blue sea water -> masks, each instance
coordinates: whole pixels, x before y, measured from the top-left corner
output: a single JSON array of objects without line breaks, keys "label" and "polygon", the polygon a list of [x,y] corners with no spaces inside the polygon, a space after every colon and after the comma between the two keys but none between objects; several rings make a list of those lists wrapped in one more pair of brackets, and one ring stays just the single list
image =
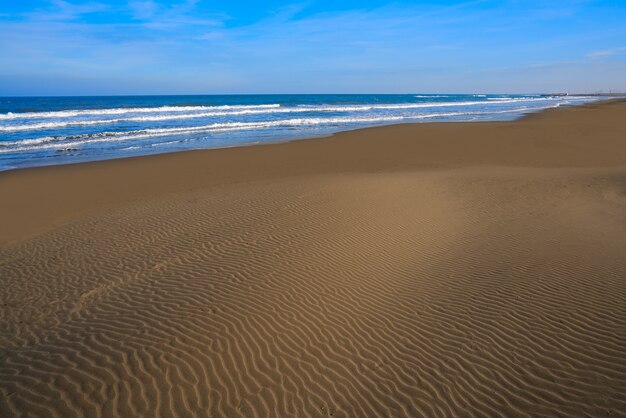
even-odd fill
[{"label": "blue sea water", "polygon": [[599,98],[579,96],[451,94],[447,95],[408,94],[404,95],[247,95],[99,97],[58,97],[0,98],[0,170],[116,158],[193,149],[237,146],[322,136],[343,130],[396,123],[456,121],[497,121],[512,120],[524,114],[548,108],[585,103]]}]

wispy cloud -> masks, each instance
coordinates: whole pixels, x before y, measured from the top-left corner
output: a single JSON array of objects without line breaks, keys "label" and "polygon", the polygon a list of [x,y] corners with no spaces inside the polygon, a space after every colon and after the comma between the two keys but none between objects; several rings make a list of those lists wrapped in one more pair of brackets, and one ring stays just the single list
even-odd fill
[{"label": "wispy cloud", "polygon": [[138,1],[129,1],[128,5],[133,17],[138,20],[147,20],[152,19],[156,17],[159,10],[159,6],[152,0],[140,0]]},{"label": "wispy cloud", "polygon": [[62,0],[49,0],[48,6],[32,12],[26,15],[28,20],[45,21],[68,21],[77,20],[87,15],[106,11],[112,8],[106,4],[95,2],[89,2],[77,4]]},{"label": "wispy cloud", "polygon": [[622,47],[619,47],[615,48],[596,51],[587,54],[587,57],[593,59],[599,59],[626,53],[626,46]]},{"label": "wispy cloud", "polygon": [[[42,7],[28,12],[0,18],[0,55],[12,58],[3,62],[1,78],[29,75],[33,79],[93,80],[109,86],[130,85],[146,87],[151,79],[155,91],[129,91],[134,93],[157,92],[165,86],[174,86],[170,92],[407,91],[493,90],[495,73],[503,81],[507,74],[517,78],[516,86],[542,86],[559,81],[557,71],[547,71],[541,67],[561,63],[558,69],[581,68],[578,72],[568,70],[572,77],[594,70],[593,77],[580,77],[581,82],[604,79],[599,75],[611,63],[611,76],[623,83],[626,78],[614,76],[619,70],[626,47],[602,49],[618,36],[626,36],[626,29],[616,13],[594,20],[588,13],[607,13],[587,9],[587,0],[572,1],[562,8],[537,0],[509,0],[502,2],[479,0],[457,3],[453,6],[396,2],[377,7],[364,7],[355,2],[353,8],[337,10],[324,9],[317,4],[298,1],[258,12],[253,18],[242,19],[231,10],[215,10],[216,2],[181,0],[167,3],[155,0],[124,0],[114,1],[42,0]],[[612,60],[599,59],[612,56]]]},{"label": "wispy cloud", "polygon": [[141,0],[137,1],[133,0],[128,3],[128,9],[134,20],[142,23],[144,27],[152,29],[167,30],[174,30],[183,27],[188,31],[197,26],[210,27],[219,26],[223,25],[224,15],[214,14],[210,16],[198,12],[197,8],[198,0],[188,0],[176,3],[170,4],[166,6],[158,3],[152,0]]}]

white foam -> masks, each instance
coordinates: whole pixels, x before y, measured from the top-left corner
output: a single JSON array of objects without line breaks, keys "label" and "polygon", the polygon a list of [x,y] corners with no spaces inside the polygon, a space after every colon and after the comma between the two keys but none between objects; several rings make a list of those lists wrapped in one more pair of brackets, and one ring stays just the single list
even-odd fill
[{"label": "white foam", "polygon": [[202,133],[210,133],[234,131],[257,130],[280,127],[292,127],[343,124],[378,123],[435,118],[477,115],[488,115],[508,113],[520,113],[532,110],[540,110],[549,107],[556,107],[560,104],[550,106],[517,108],[492,112],[450,112],[403,116],[363,117],[300,118],[255,122],[232,122],[216,123],[198,126],[170,128],[158,128],[124,132],[107,132],[66,137],[46,137],[7,142],[0,142],[0,153],[8,153],[52,149],[74,148],[84,145],[99,143],[115,142],[153,138],[176,135],[188,135]]},{"label": "white foam", "polygon": [[534,101],[544,101],[544,98],[517,98],[498,100],[494,102],[479,102],[475,101],[457,102],[391,104],[372,105],[336,106],[313,106],[283,107],[271,105],[264,105],[260,108],[241,107],[239,111],[230,106],[231,111],[215,111],[181,114],[171,114],[147,116],[135,116],[122,118],[90,120],[67,120],[52,122],[35,123],[20,125],[6,125],[0,126],[0,132],[12,132],[36,130],[51,129],[79,126],[89,126],[111,124],[126,122],[142,122],[189,119],[222,116],[233,116],[259,114],[295,113],[314,112],[360,112],[374,110],[400,110],[421,109],[441,107],[456,107],[480,105],[515,103]]},{"label": "white foam", "polygon": [[280,104],[263,104],[261,105],[233,105],[211,106],[173,106],[151,107],[131,107],[94,109],[69,110],[46,112],[35,112],[15,113],[9,112],[5,114],[0,114],[0,119],[32,119],[55,118],[61,118],[81,116],[108,115],[117,115],[131,113],[152,113],[175,112],[204,111],[209,110],[228,110],[251,109],[264,109],[280,107]]}]

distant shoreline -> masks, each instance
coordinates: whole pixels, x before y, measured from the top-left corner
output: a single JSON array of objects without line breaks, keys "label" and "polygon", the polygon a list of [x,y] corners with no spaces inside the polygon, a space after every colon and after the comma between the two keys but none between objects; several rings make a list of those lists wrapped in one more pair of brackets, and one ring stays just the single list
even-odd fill
[{"label": "distant shoreline", "polygon": [[622,98],[626,98],[626,92],[622,93],[568,93],[558,93],[546,94],[543,96],[563,96],[568,97],[566,96],[577,97],[575,96],[582,97],[607,97]]}]

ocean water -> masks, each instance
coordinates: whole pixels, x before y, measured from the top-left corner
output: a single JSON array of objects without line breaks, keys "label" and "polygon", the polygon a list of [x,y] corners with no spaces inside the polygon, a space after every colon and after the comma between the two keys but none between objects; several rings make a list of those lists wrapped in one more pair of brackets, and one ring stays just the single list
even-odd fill
[{"label": "ocean water", "polygon": [[60,97],[0,98],[0,170],[116,158],[192,149],[229,147],[323,136],[342,130],[397,123],[456,121],[497,121],[512,120],[530,112],[567,105],[576,105],[599,99],[597,97],[530,95],[447,95],[407,94],[403,95],[262,95],[192,96],[80,97]]}]

